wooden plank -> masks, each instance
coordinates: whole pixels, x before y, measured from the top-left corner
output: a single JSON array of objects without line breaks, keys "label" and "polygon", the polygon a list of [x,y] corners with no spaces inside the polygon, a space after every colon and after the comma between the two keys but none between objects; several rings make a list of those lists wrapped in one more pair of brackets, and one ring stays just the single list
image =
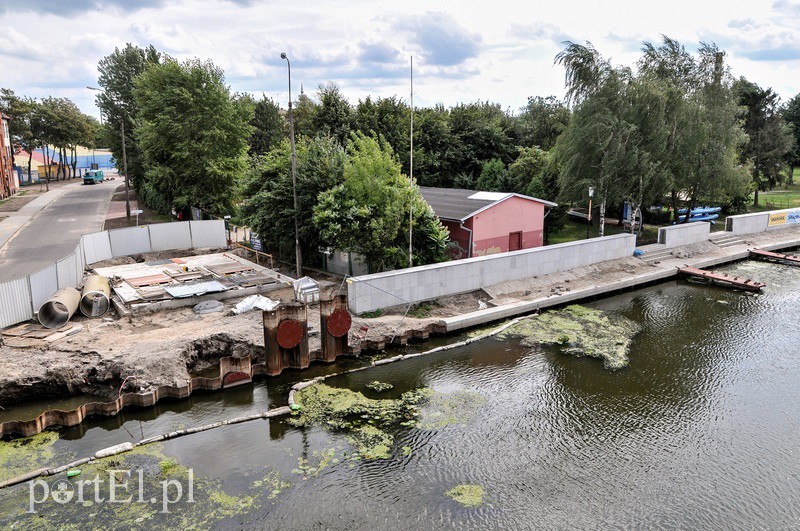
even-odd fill
[{"label": "wooden plank", "polygon": [[774,262],[778,262],[790,265],[795,265],[800,266],[800,258],[783,254],[757,249],[752,249],[750,252],[751,257],[759,258]]},{"label": "wooden plank", "polygon": [[760,291],[766,284],[749,279],[734,277],[720,273],[708,271],[692,267],[684,267],[679,270],[680,273],[694,278],[698,278],[712,283],[725,285],[749,291]]},{"label": "wooden plank", "polygon": [[136,288],[141,287],[169,283],[173,280],[170,277],[162,273],[157,274],[153,275],[124,279],[127,283]]}]

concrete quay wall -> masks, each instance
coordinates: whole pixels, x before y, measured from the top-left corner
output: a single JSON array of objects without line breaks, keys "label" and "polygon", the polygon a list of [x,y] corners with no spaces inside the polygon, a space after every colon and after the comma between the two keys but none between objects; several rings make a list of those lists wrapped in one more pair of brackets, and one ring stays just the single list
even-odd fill
[{"label": "concrete quay wall", "polygon": [[658,243],[663,244],[668,248],[670,248],[702,242],[708,240],[710,235],[710,224],[707,222],[689,222],[691,223],[679,224],[659,228],[658,235]]},{"label": "concrete quay wall", "polygon": [[434,299],[439,297],[474,291],[498,283],[561,272],[601,262],[632,256],[636,240],[634,235],[620,234],[610,236],[486,256],[459,260],[357,277],[348,280],[348,292],[349,308],[352,312],[358,314],[388,307]]}]

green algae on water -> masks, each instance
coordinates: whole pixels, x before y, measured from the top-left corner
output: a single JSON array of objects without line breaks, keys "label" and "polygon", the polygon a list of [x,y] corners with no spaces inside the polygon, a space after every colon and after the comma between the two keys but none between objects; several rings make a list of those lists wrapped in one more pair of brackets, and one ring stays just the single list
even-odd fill
[{"label": "green algae on water", "polygon": [[484,490],[480,485],[462,484],[454,487],[445,493],[446,495],[465,507],[472,508],[478,507],[483,504]]},{"label": "green algae on water", "polygon": [[394,426],[415,425],[419,414],[419,405],[430,397],[432,393],[428,388],[403,393],[399,399],[371,399],[358,392],[349,389],[332,387],[325,384],[316,384],[299,391],[294,399],[302,406],[300,411],[295,412],[288,422],[297,427],[320,425],[330,429],[346,431],[350,442],[358,451],[360,457],[364,459],[384,459],[390,457],[394,438],[387,430]]},{"label": "green algae on water", "polygon": [[602,311],[572,304],[564,309],[545,312],[533,318],[520,321],[503,332],[501,336],[524,336],[523,344],[531,346],[538,344],[560,345],[564,353],[580,356],[587,356],[602,359],[605,367],[610,370],[616,370],[627,366],[629,346],[634,335],[639,331],[639,325],[621,316],[610,315]]},{"label": "green algae on water", "polygon": [[5,442],[0,440],[0,481],[4,481],[50,464],[54,456],[52,445],[59,439],[59,433],[52,431],[43,431],[42,433],[29,437],[16,439]]},{"label": "green algae on water", "polygon": [[486,398],[479,393],[469,390],[460,390],[450,393],[434,393],[421,408],[421,415],[417,424],[419,428],[430,430],[439,429],[455,425],[463,425],[469,422],[479,408],[485,404]]},{"label": "green algae on water", "polygon": [[388,383],[382,382],[376,380],[365,385],[367,388],[376,392],[380,392],[391,389],[394,387],[393,385]]}]

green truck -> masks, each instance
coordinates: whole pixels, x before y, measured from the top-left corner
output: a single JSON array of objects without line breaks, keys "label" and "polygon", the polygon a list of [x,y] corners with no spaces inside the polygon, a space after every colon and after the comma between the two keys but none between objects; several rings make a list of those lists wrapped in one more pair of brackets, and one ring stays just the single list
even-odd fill
[{"label": "green truck", "polygon": [[86,172],[83,177],[84,184],[93,184],[100,183],[104,181],[104,174],[102,170],[92,170]]}]

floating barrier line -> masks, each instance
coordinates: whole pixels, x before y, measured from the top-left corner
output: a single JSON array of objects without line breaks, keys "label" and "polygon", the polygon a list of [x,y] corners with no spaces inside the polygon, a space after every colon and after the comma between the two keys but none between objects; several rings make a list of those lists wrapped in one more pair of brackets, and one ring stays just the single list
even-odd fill
[{"label": "floating barrier line", "polygon": [[295,384],[291,388],[288,399],[288,405],[272,409],[265,412],[248,415],[195,427],[178,430],[142,439],[136,443],[126,442],[97,451],[93,456],[83,458],[61,466],[46,468],[40,468],[0,483],[0,490],[41,477],[52,476],[96,460],[128,452],[138,447],[206,431],[226,426],[291,414],[292,410],[298,407],[294,399],[296,392],[329,378],[370,369],[375,367],[445,351],[464,346],[496,335],[521,321],[535,317],[539,313],[516,318],[484,334],[458,342],[434,348],[420,353],[401,355],[375,361],[366,366],[315,378]]}]

